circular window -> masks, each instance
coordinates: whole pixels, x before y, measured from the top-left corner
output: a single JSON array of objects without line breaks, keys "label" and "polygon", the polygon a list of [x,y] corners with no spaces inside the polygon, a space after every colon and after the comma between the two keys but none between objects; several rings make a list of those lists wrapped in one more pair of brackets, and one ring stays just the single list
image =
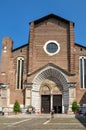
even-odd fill
[{"label": "circular window", "polygon": [[47,44],[46,48],[49,53],[55,53],[58,49],[58,48],[57,44],[56,44],[52,42],[48,44]]},{"label": "circular window", "polygon": [[44,46],[44,51],[48,54],[52,56],[53,55],[57,54],[59,52],[60,48],[59,43],[58,43],[55,41],[53,40],[49,40],[51,41],[46,42]]}]

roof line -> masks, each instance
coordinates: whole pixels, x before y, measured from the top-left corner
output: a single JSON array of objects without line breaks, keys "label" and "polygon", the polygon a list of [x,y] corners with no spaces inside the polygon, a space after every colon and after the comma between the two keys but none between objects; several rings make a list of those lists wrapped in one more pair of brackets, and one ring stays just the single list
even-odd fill
[{"label": "roof line", "polygon": [[76,43],[74,44],[80,47],[86,48],[86,46]]},{"label": "roof line", "polygon": [[30,45],[28,43],[24,45],[23,45],[12,50],[13,51],[15,51],[24,47]]},{"label": "roof line", "polygon": [[71,23],[76,24],[74,22],[66,19],[57,15],[53,14],[49,14],[49,15],[44,16],[40,18],[30,22],[28,23],[31,24],[31,22],[35,22],[36,24],[44,20],[45,19],[51,18],[51,16],[57,19],[58,18],[64,21],[69,22],[73,22]]}]

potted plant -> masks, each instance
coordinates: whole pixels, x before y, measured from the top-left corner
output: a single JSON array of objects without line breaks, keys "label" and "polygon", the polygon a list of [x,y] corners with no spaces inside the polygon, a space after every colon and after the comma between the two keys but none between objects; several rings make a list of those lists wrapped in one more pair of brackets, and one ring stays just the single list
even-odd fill
[{"label": "potted plant", "polygon": [[16,100],[14,104],[13,110],[16,114],[20,112],[20,105],[18,101]]},{"label": "potted plant", "polygon": [[78,103],[77,105],[77,101],[73,101],[72,106],[72,110],[74,113],[75,114],[78,112],[79,108]]}]

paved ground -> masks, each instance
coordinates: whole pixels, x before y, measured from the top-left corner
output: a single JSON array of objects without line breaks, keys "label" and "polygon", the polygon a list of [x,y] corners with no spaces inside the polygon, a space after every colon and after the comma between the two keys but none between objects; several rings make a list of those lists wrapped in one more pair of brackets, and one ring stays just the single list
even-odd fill
[{"label": "paved ground", "polygon": [[50,115],[46,114],[48,115],[44,114],[46,115],[26,115],[22,114],[24,115],[4,116],[0,116],[0,130],[86,130],[86,117],[81,117],[75,118],[74,116],[66,115],[55,115],[53,119],[51,119]]}]

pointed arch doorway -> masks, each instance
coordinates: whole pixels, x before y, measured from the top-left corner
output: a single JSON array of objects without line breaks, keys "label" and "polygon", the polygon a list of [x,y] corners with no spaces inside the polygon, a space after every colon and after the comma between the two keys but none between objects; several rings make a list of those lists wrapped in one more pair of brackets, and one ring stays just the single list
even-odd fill
[{"label": "pointed arch doorway", "polygon": [[45,79],[41,85],[40,91],[41,99],[41,112],[44,113],[49,113],[52,108],[54,109],[55,113],[62,113],[62,87],[60,86],[59,88],[55,82],[49,79]]},{"label": "pointed arch doorway", "polygon": [[[49,113],[52,108],[54,108],[56,113],[64,113],[64,110],[65,106],[69,107],[69,90],[66,78],[66,75],[60,70],[54,67],[50,66],[49,66],[45,68],[38,73],[33,80],[32,91],[32,106],[34,106],[36,110],[40,110],[40,112]],[[45,105],[48,104],[47,106]]]}]

